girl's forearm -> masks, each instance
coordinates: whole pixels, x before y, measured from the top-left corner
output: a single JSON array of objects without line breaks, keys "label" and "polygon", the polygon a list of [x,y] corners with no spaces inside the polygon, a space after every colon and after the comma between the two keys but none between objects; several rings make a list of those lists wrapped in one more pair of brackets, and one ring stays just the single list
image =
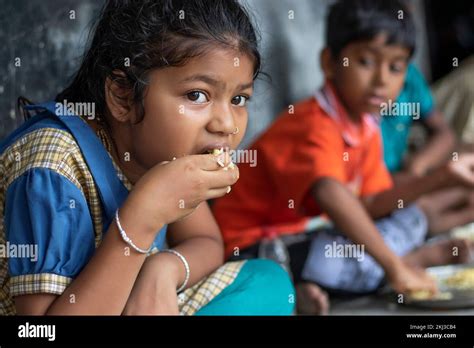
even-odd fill
[{"label": "girl's forearm", "polygon": [[[191,287],[203,278],[211,273],[224,263],[224,251],[221,241],[207,236],[197,236],[185,240],[174,246],[172,248],[182,254],[185,258],[189,265],[190,273],[190,277],[186,287]],[[184,281],[186,272],[183,264],[181,260],[173,254],[165,253],[161,253],[156,256],[158,258],[160,257],[168,259],[168,265],[172,265],[173,271],[178,275],[177,280],[177,286],[179,287]]]},{"label": "girl's forearm", "polygon": [[[184,282],[186,273],[183,261],[178,257],[171,253],[161,252],[147,258],[134,285],[131,295],[128,300],[123,314],[128,315],[173,315],[179,313],[176,291]],[[191,287],[222,264],[222,249],[221,242],[208,237],[192,237],[182,241],[173,248],[186,258],[190,271],[190,277],[185,288]]]},{"label": "girl's forearm", "polygon": [[[58,298],[53,302],[45,314],[50,315],[120,315],[126,304],[137,276],[145,259],[145,255],[132,250],[122,239],[114,221],[106,233],[102,242],[89,262],[81,272]],[[124,208],[121,212],[121,222],[128,235],[137,246],[144,247],[151,245],[156,236],[155,232],[146,231],[138,225],[127,224],[127,221],[135,221]]]}]

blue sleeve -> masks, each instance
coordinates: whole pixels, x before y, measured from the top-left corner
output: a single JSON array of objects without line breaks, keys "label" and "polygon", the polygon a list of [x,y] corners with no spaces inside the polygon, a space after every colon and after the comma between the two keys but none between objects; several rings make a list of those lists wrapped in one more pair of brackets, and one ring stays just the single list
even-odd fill
[{"label": "blue sleeve", "polygon": [[17,255],[17,257],[9,257],[9,273],[12,278],[28,275],[50,274],[68,278],[75,278],[91,257],[95,249],[95,236],[91,217],[86,200],[81,190],[65,177],[50,169],[42,168],[35,168],[29,170],[12,182],[8,188],[6,194],[4,219],[7,243],[17,247],[24,246],[22,250],[30,250],[29,255]]},{"label": "blue sleeve", "polygon": [[430,116],[434,109],[434,99],[429,86],[426,80],[423,75],[419,70],[414,64],[409,64],[407,74],[404,87],[402,94],[404,100],[398,100],[401,101],[416,102],[420,103],[420,118],[424,119]]}]

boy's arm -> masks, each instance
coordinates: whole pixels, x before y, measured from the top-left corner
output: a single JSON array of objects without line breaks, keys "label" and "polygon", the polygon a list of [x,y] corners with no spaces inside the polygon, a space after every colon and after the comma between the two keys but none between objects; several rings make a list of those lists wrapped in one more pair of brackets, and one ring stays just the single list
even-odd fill
[{"label": "boy's arm", "polygon": [[460,156],[457,160],[450,161],[445,165],[422,177],[413,177],[405,180],[391,189],[374,195],[362,197],[362,201],[366,208],[369,214],[373,218],[379,218],[384,216],[399,208],[400,202],[404,206],[415,201],[423,195],[444,187],[448,187],[457,184],[474,187],[474,154],[465,154]]},{"label": "boy's arm", "polygon": [[364,245],[368,252],[384,269],[391,284],[395,291],[402,293],[413,290],[423,289],[436,290],[432,280],[409,269],[398,256],[389,249],[375,226],[357,197],[356,197],[341,184],[337,180],[329,178],[324,178],[319,180],[313,185],[312,194],[320,207],[331,219],[338,228],[345,233],[345,235],[355,243]]},{"label": "boy's arm", "polygon": [[431,169],[439,167],[449,156],[455,145],[455,137],[453,132],[440,111],[436,110],[431,116],[423,120],[423,123],[429,131],[429,138],[427,144],[419,151],[414,154],[409,160],[406,166],[406,170],[416,176],[421,176],[425,174]]}]

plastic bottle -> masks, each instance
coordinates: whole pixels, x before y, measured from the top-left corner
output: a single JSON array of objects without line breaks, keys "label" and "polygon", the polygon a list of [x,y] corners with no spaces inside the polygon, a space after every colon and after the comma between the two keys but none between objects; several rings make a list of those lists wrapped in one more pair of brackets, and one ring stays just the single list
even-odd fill
[{"label": "plastic bottle", "polygon": [[278,236],[275,230],[269,228],[265,228],[264,231],[262,240],[259,247],[259,252],[258,254],[259,258],[268,259],[272,260],[278,263],[291,277],[290,262],[289,254],[286,246],[282,240]]}]

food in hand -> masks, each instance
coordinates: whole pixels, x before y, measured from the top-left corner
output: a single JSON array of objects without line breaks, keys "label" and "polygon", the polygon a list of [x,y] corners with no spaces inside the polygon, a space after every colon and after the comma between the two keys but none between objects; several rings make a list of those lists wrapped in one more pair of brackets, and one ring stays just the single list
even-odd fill
[{"label": "food in hand", "polygon": [[[231,161],[230,162],[226,167],[224,164],[224,163],[218,161],[218,163],[222,168],[223,166],[223,170],[226,171],[229,169],[231,169],[231,170],[235,168],[235,164]],[[209,151],[209,153],[215,155],[213,156],[218,156],[224,153],[224,149],[222,148],[218,149],[214,149]]]}]

